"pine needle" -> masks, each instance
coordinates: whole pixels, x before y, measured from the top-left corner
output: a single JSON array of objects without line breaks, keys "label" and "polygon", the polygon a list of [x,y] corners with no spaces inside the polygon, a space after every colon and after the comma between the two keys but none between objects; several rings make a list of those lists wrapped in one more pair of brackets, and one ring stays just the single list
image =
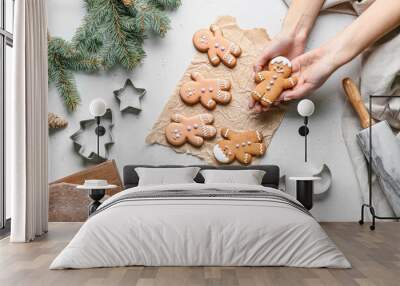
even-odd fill
[{"label": "pine needle", "polygon": [[48,37],[48,48],[49,84],[54,83],[63,99],[68,110],[72,111],[76,109],[80,102],[80,98],[73,74],[75,72],[96,72],[103,69],[107,70],[119,65],[123,66],[126,70],[131,70],[137,66],[145,56],[143,44],[148,32],[154,33],[160,36],[164,36],[170,27],[170,21],[164,10],[178,8],[181,4],[181,0],[133,0],[131,4],[126,6],[122,0],[84,0],[87,13],[83,20],[81,25],[77,30],[71,42],[55,37]]}]

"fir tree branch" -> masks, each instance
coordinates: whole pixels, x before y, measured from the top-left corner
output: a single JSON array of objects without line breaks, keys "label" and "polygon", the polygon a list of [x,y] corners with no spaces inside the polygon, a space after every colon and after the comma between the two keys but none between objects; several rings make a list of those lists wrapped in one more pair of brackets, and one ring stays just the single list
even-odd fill
[{"label": "fir tree branch", "polygon": [[109,25],[106,30],[106,37],[109,39],[104,52],[103,50],[104,61],[107,67],[110,68],[119,63],[128,70],[132,70],[141,60],[145,56],[144,51],[141,46],[143,42],[143,39],[135,39],[129,36],[129,30],[124,30],[121,24],[121,18],[120,14],[126,13],[126,7],[118,0],[104,0],[105,4],[108,4],[107,14],[105,15],[106,21]]},{"label": "fir tree branch", "polygon": [[66,69],[65,68],[65,59],[71,56],[73,50],[65,41],[59,38],[49,38],[48,45],[48,62],[49,84],[54,83],[60,95],[63,97],[65,105],[67,106],[68,110],[72,111],[76,109],[79,104],[80,100],[76,87],[72,72]]},{"label": "fir tree branch", "polygon": [[49,76],[49,81],[54,83],[59,93],[63,98],[66,106],[69,111],[74,111],[80,103],[80,98],[76,88],[76,84],[71,71],[66,70],[59,62],[55,57],[54,61],[51,66],[52,72],[51,76]]},{"label": "fir tree branch", "polygon": [[70,43],[60,38],[55,38],[48,37],[48,48],[49,84],[55,83],[58,91],[63,98],[68,110],[75,110],[80,101],[73,73],[78,71],[89,72],[95,72],[102,69],[109,69],[117,65],[121,65],[128,70],[131,70],[141,62],[145,55],[143,44],[147,32],[154,32],[163,37],[169,28],[170,21],[163,10],[176,8],[181,4],[180,0],[127,0],[84,0],[87,13]]},{"label": "fir tree branch", "polygon": [[181,1],[179,0],[154,0],[152,1],[156,3],[165,9],[174,9],[178,8],[181,4]]},{"label": "fir tree branch", "polygon": [[55,82],[58,91],[63,98],[64,102],[67,107],[69,111],[73,111],[77,108],[81,101],[77,90],[75,80],[71,71],[64,69],[61,65],[58,70],[59,75],[58,77],[58,81]]},{"label": "fir tree branch", "polygon": [[143,32],[148,31],[152,31],[156,33],[161,36],[164,36],[169,28],[170,23],[169,19],[164,12],[159,9],[149,1],[140,0],[136,0],[134,6],[130,8],[131,12],[134,10],[133,15],[134,13],[135,17],[136,25],[140,27]]}]

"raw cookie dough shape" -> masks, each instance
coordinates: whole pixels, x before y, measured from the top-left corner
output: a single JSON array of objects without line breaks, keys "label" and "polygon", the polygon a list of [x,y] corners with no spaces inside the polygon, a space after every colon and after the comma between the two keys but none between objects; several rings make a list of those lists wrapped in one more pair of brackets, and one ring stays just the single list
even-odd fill
[{"label": "raw cookie dough shape", "polygon": [[113,92],[115,96],[120,102],[120,111],[122,112],[126,111],[130,111],[134,113],[139,113],[141,110],[141,98],[146,94],[146,90],[142,88],[138,88],[134,85],[130,79],[126,79],[124,86],[120,89],[116,90]]},{"label": "raw cookie dough shape", "polygon": [[247,165],[251,163],[253,155],[254,156],[260,157],[264,155],[266,150],[266,146],[263,142],[263,137],[261,133],[257,131],[246,131],[242,132],[234,131],[230,129],[226,128],[221,128],[221,136],[227,139],[218,142],[214,147],[213,151],[215,159],[220,163],[228,164],[233,162],[236,158],[240,163]]},{"label": "raw cookie dough shape", "polygon": [[96,119],[89,119],[80,121],[80,129],[69,137],[73,141],[75,149],[79,155],[83,157],[85,160],[90,161],[95,163],[99,163],[107,160],[110,147],[114,144],[112,133],[112,129],[114,125],[112,121],[112,113],[111,109],[107,109],[106,113],[101,119],[101,125],[105,127],[106,131],[104,135],[100,137],[100,155],[97,154],[97,136],[95,132],[96,126],[97,128]]},{"label": "raw cookie dough shape", "polygon": [[199,102],[206,108],[210,110],[215,108],[217,104],[227,104],[231,101],[232,97],[230,93],[228,92],[231,88],[231,84],[229,80],[215,79],[205,79],[201,74],[197,72],[193,72],[191,75],[192,81],[187,82],[181,86],[179,94],[181,98],[186,104],[191,105],[197,104]]},{"label": "raw cookie dough shape", "polygon": [[171,118],[172,122],[168,124],[165,130],[166,139],[171,145],[176,146],[181,146],[187,142],[196,147],[199,147],[203,145],[205,139],[210,139],[216,136],[217,131],[215,127],[211,125],[215,119],[211,114],[205,113],[189,117],[179,114],[174,114]]},{"label": "raw cookie dough shape", "polygon": [[207,52],[210,63],[215,66],[219,65],[221,61],[227,66],[231,68],[235,67],[237,62],[237,58],[241,55],[241,48],[236,44],[224,38],[222,31],[218,25],[212,24],[209,29],[202,29],[196,32],[193,37],[193,44],[197,50],[204,53]]},{"label": "raw cookie dough shape", "polygon": [[261,105],[265,107],[269,107],[274,101],[278,99],[282,92],[287,89],[293,88],[297,82],[297,78],[293,77],[290,77],[292,72],[292,66],[290,61],[284,57],[280,56],[272,59],[269,63],[267,71],[262,71],[257,73],[255,77],[255,82],[258,84],[254,90],[251,95],[255,101],[259,101]]}]

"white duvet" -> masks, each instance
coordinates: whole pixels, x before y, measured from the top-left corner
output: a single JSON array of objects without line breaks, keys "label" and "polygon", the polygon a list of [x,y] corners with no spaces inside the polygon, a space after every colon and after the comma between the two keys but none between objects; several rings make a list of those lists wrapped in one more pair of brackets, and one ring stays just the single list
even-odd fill
[{"label": "white duvet", "polygon": [[89,218],[72,240],[51,264],[50,269],[108,267],[135,265],[158,266],[278,266],[350,268],[350,264],[341,252],[330,239],[314,218],[290,205],[254,198],[174,198],[146,199],[135,201],[123,201],[112,205],[119,198],[132,192],[176,190],[193,190],[204,191],[211,189],[223,191],[242,190],[262,190],[282,195],[295,201],[293,197],[274,189],[251,185],[211,184],[184,184],[176,185],[138,187],[126,190],[112,197],[101,205],[104,210]]}]

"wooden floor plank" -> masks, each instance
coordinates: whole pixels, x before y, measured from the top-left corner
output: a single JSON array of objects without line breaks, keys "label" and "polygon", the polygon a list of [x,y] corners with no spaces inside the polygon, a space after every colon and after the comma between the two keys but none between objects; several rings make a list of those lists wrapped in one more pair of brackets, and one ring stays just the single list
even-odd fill
[{"label": "wooden floor plank", "polygon": [[270,285],[277,286],[291,285],[302,286],[332,286],[336,285],[355,286],[399,286],[400,260],[400,224],[392,222],[378,223],[376,231],[371,232],[367,225],[361,226],[355,223],[325,223],[321,224],[331,238],[345,254],[352,264],[353,269],[315,269],[280,267],[135,267],[103,268],[95,269],[51,271],[47,268],[57,254],[62,250],[80,228],[81,223],[51,223],[49,233],[31,243],[25,244],[10,244],[7,238],[0,241],[0,286],[48,286],[99,285],[168,286],[266,286]]}]

